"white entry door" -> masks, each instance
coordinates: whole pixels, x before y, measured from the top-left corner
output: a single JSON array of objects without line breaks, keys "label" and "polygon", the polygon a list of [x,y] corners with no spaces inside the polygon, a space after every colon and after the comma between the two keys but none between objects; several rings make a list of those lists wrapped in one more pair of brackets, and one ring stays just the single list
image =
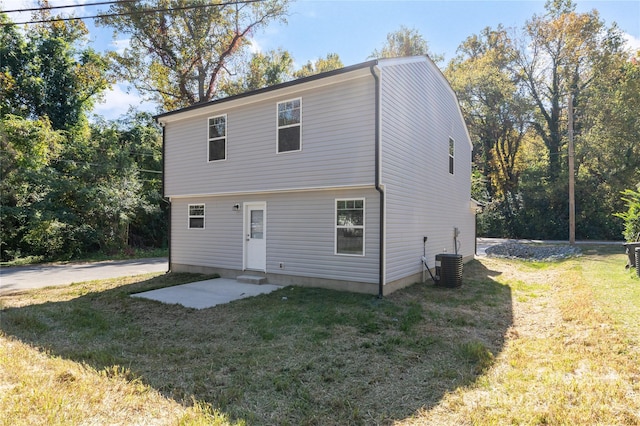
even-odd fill
[{"label": "white entry door", "polygon": [[244,231],[245,244],[244,248],[245,254],[245,269],[261,271],[266,271],[266,202],[246,203],[244,210]]}]

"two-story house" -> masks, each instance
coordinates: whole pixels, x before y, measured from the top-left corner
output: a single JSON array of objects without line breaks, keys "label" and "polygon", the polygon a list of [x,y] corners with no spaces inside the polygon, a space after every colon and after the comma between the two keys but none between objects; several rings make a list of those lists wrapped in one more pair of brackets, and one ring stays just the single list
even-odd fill
[{"label": "two-story house", "polygon": [[471,142],[454,92],[439,69],[425,56],[372,61],[159,115],[156,121],[163,127],[164,153],[164,196],[170,200],[170,267],[171,271],[216,272],[227,278],[250,272],[266,277],[270,283],[323,287],[383,295],[420,280],[425,236],[427,260],[442,252],[463,254],[465,260],[473,258],[475,238],[474,210],[470,200]]}]

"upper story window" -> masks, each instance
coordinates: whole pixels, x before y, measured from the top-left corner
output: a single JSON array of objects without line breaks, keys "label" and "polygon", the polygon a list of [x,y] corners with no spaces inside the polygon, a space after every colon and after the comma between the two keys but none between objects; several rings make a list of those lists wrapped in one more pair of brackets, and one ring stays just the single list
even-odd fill
[{"label": "upper story window", "polygon": [[295,151],[301,151],[301,98],[296,99],[280,102],[277,105],[278,120],[277,137],[277,153]]},{"label": "upper story window", "polygon": [[212,117],[208,119],[208,160],[209,162],[221,160],[226,160],[226,132],[227,134],[226,124],[227,118],[225,114],[220,116]]},{"label": "upper story window", "polygon": [[205,204],[188,204],[188,229],[205,229]]},{"label": "upper story window", "polygon": [[449,138],[449,172],[450,174],[454,174],[454,155],[455,151],[454,146],[454,140],[451,138]]}]

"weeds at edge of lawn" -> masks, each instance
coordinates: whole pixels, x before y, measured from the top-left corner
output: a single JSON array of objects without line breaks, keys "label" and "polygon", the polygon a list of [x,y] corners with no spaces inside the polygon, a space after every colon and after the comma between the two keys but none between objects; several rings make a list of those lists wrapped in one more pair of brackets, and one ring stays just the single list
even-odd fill
[{"label": "weeds at edge of lawn", "polygon": [[42,264],[63,264],[75,262],[83,263],[84,262],[96,262],[114,260],[126,260],[148,258],[168,257],[168,249],[164,248],[129,248],[129,249],[108,253],[99,251],[90,253],[85,253],[81,255],[73,257],[49,258],[39,255],[34,255],[19,257],[13,260],[0,262],[0,267],[9,267]]},{"label": "weeds at edge of lawn", "polygon": [[[5,333],[55,356],[87,365],[98,371],[125,372],[127,377],[137,379],[167,398],[186,405],[203,404],[231,419],[250,424],[353,424],[386,423],[409,416],[422,406],[434,406],[446,392],[472,382],[502,348],[505,333],[511,322],[509,288],[487,278],[491,274],[478,261],[465,266],[465,285],[457,290],[415,285],[381,300],[373,296],[307,288],[289,287],[270,294],[202,310],[196,310],[127,297],[131,293],[166,285],[171,276],[160,276],[138,282],[109,280],[65,288],[46,289],[40,299],[48,301],[32,306],[27,294],[5,298]],[[19,316],[36,319],[47,327],[36,332],[14,321]],[[86,321],[92,314],[101,320]]]}]

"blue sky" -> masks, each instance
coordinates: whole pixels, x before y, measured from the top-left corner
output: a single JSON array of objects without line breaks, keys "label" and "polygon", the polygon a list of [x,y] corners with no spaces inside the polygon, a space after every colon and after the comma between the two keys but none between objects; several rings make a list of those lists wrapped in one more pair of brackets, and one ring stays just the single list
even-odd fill
[{"label": "blue sky", "polygon": [[[292,4],[287,25],[272,26],[256,37],[259,46],[265,50],[282,46],[290,51],[299,64],[333,52],[338,53],[346,65],[362,62],[375,50],[383,45],[389,32],[396,31],[402,25],[417,29],[428,42],[432,53],[444,54],[446,62],[455,56],[457,47],[470,35],[477,34],[487,26],[495,27],[501,23],[506,27],[520,27],[535,14],[543,14],[545,1],[457,1],[422,0],[418,1],[299,1]],[[577,1],[577,11],[587,11],[596,8],[607,23],[617,22],[623,31],[640,41],[640,0],[630,1]]]},{"label": "blue sky", "polygon": [[[297,67],[330,53],[338,53],[345,66],[365,61],[374,50],[382,47],[388,33],[399,29],[401,25],[416,29],[428,41],[431,52],[444,55],[446,63],[455,56],[457,47],[470,35],[477,34],[485,27],[495,27],[500,24],[506,27],[520,27],[535,14],[544,14],[544,0],[508,0],[495,1],[473,0],[452,0],[376,1],[370,0],[348,1],[329,0],[317,1],[298,0],[291,3],[286,24],[272,24],[253,35],[254,48],[264,51],[280,48],[288,50],[293,56]],[[602,19],[609,25],[615,21],[628,38],[630,45],[640,50],[640,0],[602,0],[598,1],[576,0],[577,10],[582,13],[597,8]],[[127,111],[130,105],[151,110],[152,106],[147,103],[140,104],[140,97],[135,93],[127,93],[126,85],[120,84],[106,94],[106,102],[96,107],[95,112],[109,119],[116,118]],[[91,22],[87,22],[91,32],[90,37],[96,50],[116,49],[126,43],[125,39],[113,41],[110,29],[94,27]],[[0,0],[0,8],[5,9],[15,9],[34,6],[35,0]],[[77,16],[95,15],[99,7],[85,7],[74,10]],[[51,5],[91,3],[96,0],[50,0]],[[13,21],[28,20],[29,16],[12,14]]]}]

